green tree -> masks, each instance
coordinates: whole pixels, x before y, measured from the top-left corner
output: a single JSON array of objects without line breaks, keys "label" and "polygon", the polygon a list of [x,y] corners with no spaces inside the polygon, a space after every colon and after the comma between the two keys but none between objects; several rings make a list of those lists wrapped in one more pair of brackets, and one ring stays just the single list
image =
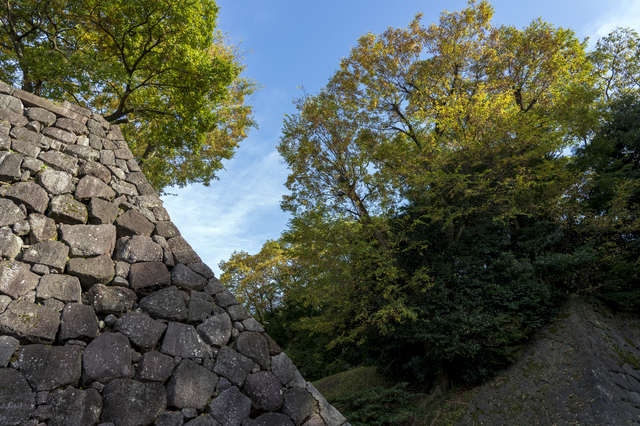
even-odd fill
[{"label": "green tree", "polygon": [[0,78],[29,91],[55,99],[67,99],[103,114],[108,121],[121,124],[136,158],[152,184],[158,189],[171,185],[183,185],[193,182],[208,184],[222,167],[221,159],[230,159],[249,128],[255,125],[247,98],[256,88],[256,84],[240,76],[244,68],[237,51],[215,28],[218,9],[213,0],[190,0],[175,2],[164,0],[109,1],[97,0],[70,1],[57,0],[17,1],[6,0],[3,4],[2,31],[0,40],[2,63]]}]

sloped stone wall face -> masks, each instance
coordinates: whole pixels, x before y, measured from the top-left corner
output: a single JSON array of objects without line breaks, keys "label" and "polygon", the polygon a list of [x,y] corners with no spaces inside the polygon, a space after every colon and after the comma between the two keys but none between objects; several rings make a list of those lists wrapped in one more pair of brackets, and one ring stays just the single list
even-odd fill
[{"label": "sloped stone wall face", "polygon": [[335,426],[346,424],[345,418],[306,381],[262,327],[219,281],[183,238],[138,167],[118,127],[109,125],[102,117],[68,103],[58,105],[0,83],[0,312],[0,425],[112,425]]},{"label": "sloped stone wall face", "polygon": [[501,425],[631,425],[640,425],[640,319],[626,314],[614,314],[605,306],[597,302],[576,298],[569,300],[561,309],[556,320],[543,328],[517,362],[483,385],[469,404],[467,412],[458,426]]}]

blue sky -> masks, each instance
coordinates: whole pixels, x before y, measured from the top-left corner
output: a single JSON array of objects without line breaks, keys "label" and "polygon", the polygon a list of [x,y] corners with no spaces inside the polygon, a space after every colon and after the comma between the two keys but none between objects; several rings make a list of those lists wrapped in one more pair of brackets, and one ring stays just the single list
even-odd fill
[{"label": "blue sky", "polygon": [[[278,238],[287,225],[289,216],[280,210],[279,203],[286,190],[284,186],[288,172],[276,151],[284,116],[296,112],[291,101],[302,94],[301,88],[313,95],[322,88],[361,35],[382,32],[388,27],[406,27],[418,11],[424,14],[423,23],[437,22],[442,10],[455,11],[463,9],[468,5],[466,0],[430,1],[398,0],[394,2],[377,0],[326,0],[322,2],[265,0],[217,0],[220,8],[219,27],[244,53],[246,68],[245,76],[256,80],[263,88],[251,99],[259,129],[253,129],[232,160],[225,163],[225,169],[219,173],[219,179],[207,187],[195,185],[167,190],[177,195],[163,197],[164,204],[182,234],[205,262],[219,275],[218,263],[229,258],[233,251],[258,252],[265,241]],[[538,17],[557,26],[573,29],[580,38],[590,37],[590,45],[618,26],[640,29],[640,0],[540,0],[534,1],[494,0],[494,24],[522,28]]]}]

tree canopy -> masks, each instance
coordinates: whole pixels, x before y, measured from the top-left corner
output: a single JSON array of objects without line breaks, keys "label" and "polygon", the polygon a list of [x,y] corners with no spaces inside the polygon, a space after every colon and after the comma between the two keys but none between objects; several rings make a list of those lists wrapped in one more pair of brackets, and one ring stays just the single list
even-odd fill
[{"label": "tree canopy", "polygon": [[249,129],[255,126],[247,97],[257,88],[255,83],[240,76],[244,68],[236,47],[230,44],[216,28],[218,9],[213,0],[190,0],[178,2],[163,0],[110,1],[98,0],[56,0],[16,1],[8,0],[3,2],[0,38],[0,78],[25,90],[56,100],[66,99],[101,113],[109,122],[121,124],[132,151],[152,185],[161,190],[167,186],[199,182],[208,185],[222,167],[221,160],[230,158]]}]

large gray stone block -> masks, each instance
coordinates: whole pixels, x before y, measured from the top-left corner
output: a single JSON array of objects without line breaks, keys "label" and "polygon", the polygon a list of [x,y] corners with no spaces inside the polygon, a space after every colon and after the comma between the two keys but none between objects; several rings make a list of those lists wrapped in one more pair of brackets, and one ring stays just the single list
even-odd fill
[{"label": "large gray stone block", "polygon": [[21,251],[23,246],[23,242],[21,238],[14,234],[12,230],[8,228],[0,228],[0,257],[7,259],[15,259]]},{"label": "large gray stone block", "polygon": [[271,367],[272,371],[284,386],[295,378],[295,374],[297,370],[295,366],[288,356],[283,352],[279,354],[271,357]]},{"label": "large gray stone block", "polygon": [[64,171],[72,175],[76,175],[78,168],[78,159],[55,150],[48,151],[39,153],[38,159],[42,160],[45,164],[57,170]]},{"label": "large gray stone block", "polygon": [[109,200],[116,196],[116,192],[105,183],[96,177],[87,175],[81,179],[76,188],[75,197],[80,200],[86,200],[90,198],[102,198],[106,200]]},{"label": "large gray stone block", "polygon": [[81,357],[82,351],[81,347],[73,345],[65,346],[48,346],[36,344],[22,347],[19,352],[19,357],[20,371],[28,381],[34,391],[38,392],[43,391],[50,391],[63,386],[77,386],[79,382],[81,374]]},{"label": "large gray stone block", "polygon": [[8,368],[2,368],[0,371],[0,424],[4,426],[16,426],[23,425],[30,418],[32,411],[36,408],[35,401],[35,393],[33,393],[26,379],[16,370]]},{"label": "large gray stone block", "polygon": [[111,256],[115,247],[116,239],[116,231],[115,226],[108,224],[103,225],[60,225],[61,240],[70,246],[70,256],[75,257],[88,257],[102,255],[106,255]]},{"label": "large gray stone block", "polygon": [[30,271],[30,267],[24,263],[12,260],[0,262],[0,293],[5,294],[15,299],[20,298],[37,287],[40,277]]},{"label": "large gray stone block", "polygon": [[143,355],[137,370],[135,379],[142,382],[154,381],[164,383],[171,375],[175,366],[174,358],[156,351],[151,351],[144,354]]},{"label": "large gray stone block", "polygon": [[239,336],[234,343],[234,347],[243,355],[251,359],[262,367],[261,368],[267,370],[270,366],[271,360],[267,339],[262,334],[255,332],[241,332]]},{"label": "large gray stone block", "polygon": [[129,312],[124,315],[117,320],[114,325],[114,330],[119,332],[127,336],[131,343],[143,352],[147,352],[154,349],[167,327],[165,324],[154,320],[148,316],[141,313]]},{"label": "large gray stone block", "polygon": [[137,300],[137,297],[133,291],[127,288],[121,287],[108,287],[102,284],[96,284],[89,289],[88,295],[89,303],[97,313],[102,315],[115,314],[121,314],[130,311]]},{"label": "large gray stone block", "polygon": [[[295,426],[293,422],[289,417],[284,414],[278,413],[265,413],[255,419],[255,426]],[[313,426],[325,426],[322,424],[318,425]],[[311,424],[307,426],[312,426]]]},{"label": "large gray stone block", "polygon": [[292,387],[285,392],[281,411],[292,419],[296,425],[300,425],[309,417],[313,414],[318,412],[318,405],[316,401],[310,393],[306,389],[298,387]]},{"label": "large gray stone block", "polygon": [[181,412],[177,411],[171,412],[165,412],[160,414],[156,419],[153,426],[183,426],[184,422],[184,418]]},{"label": "large gray stone block", "polygon": [[275,412],[280,408],[283,402],[284,393],[284,389],[276,376],[271,371],[261,371],[253,374],[249,374],[245,380],[243,391],[251,399],[253,408],[260,410]]},{"label": "large gray stone block", "polygon": [[37,299],[42,300],[54,298],[63,302],[80,302],[82,290],[80,283],[77,277],[63,274],[52,274],[42,276],[36,289],[36,295]]},{"label": "large gray stone block", "polygon": [[37,121],[41,123],[46,127],[54,124],[56,120],[56,116],[51,112],[42,108],[35,107],[27,109],[25,116],[31,121]]},{"label": "large gray stone block", "polygon": [[130,237],[123,237],[117,240],[116,255],[116,260],[121,261],[125,261],[129,263],[144,262],[163,262],[163,250],[161,246],[157,244],[149,237],[138,235]]},{"label": "large gray stone block", "polygon": [[99,331],[98,320],[94,311],[91,306],[84,305],[79,303],[69,303],[62,309],[60,329],[58,338],[61,342],[65,342],[69,340],[73,340],[90,341],[95,338]]},{"label": "large gray stone block", "polygon": [[222,346],[219,351],[216,358],[216,362],[214,366],[214,372],[219,375],[228,379],[234,386],[242,387],[246,377],[253,367],[253,361],[237,352],[228,346]]},{"label": "large gray stone block", "polygon": [[29,224],[30,226],[29,239],[32,245],[41,242],[57,238],[57,228],[54,220],[38,213],[33,213],[29,215]]},{"label": "large gray stone block", "polygon": [[50,413],[50,417],[48,423],[49,426],[87,426],[99,424],[100,415],[102,410],[102,399],[98,391],[92,388],[85,390],[76,389],[71,387],[64,389],[57,389],[49,394],[47,401]]},{"label": "large gray stone block", "polygon": [[4,151],[0,153],[0,179],[7,181],[15,181],[20,179],[21,175],[21,166],[23,162],[24,157],[20,154],[12,152]]},{"label": "large gray stone block", "polygon": [[118,238],[129,236],[139,235],[149,237],[155,228],[155,226],[142,214],[135,210],[129,210],[119,216],[115,223],[117,230]]},{"label": "large gray stone block", "polygon": [[183,288],[194,291],[202,291],[207,284],[207,280],[200,275],[194,272],[186,266],[182,264],[178,264],[172,269],[171,276],[172,284],[180,288]]},{"label": "large gray stone block", "polygon": [[163,319],[171,321],[185,321],[188,317],[188,313],[184,299],[181,293],[174,285],[157,291],[141,299],[139,304],[142,309],[150,314],[154,319]]},{"label": "large gray stone block", "polygon": [[171,238],[176,236],[180,236],[180,233],[176,226],[170,221],[160,221],[156,223],[155,234],[156,234],[165,238]]},{"label": "large gray stone block", "polygon": [[88,205],[89,223],[94,225],[107,224],[113,224],[119,213],[119,207],[113,203],[97,198],[92,198]]},{"label": "large gray stone block", "polygon": [[212,358],[212,349],[202,340],[193,326],[176,322],[169,322],[169,323],[162,342],[161,352],[174,356],[179,356],[183,358]]},{"label": "large gray stone block", "polygon": [[223,392],[207,406],[207,412],[219,422],[223,426],[240,426],[245,419],[249,416],[251,408],[251,400],[240,392],[238,388],[234,386]]},{"label": "large gray stone block", "polygon": [[48,168],[38,174],[38,180],[41,186],[49,193],[55,195],[67,194],[72,192],[74,188],[73,180],[71,175],[62,171],[58,171]]},{"label": "large gray stone block", "polygon": [[134,426],[149,425],[166,409],[166,395],[164,386],[160,383],[156,382],[150,382],[144,383],[129,379],[118,379],[110,382],[105,386],[102,393],[103,401],[103,409],[101,419],[104,422],[111,422],[118,426]]},{"label": "large gray stone block", "polygon": [[69,247],[61,242],[48,240],[50,241],[41,242],[33,245],[26,250],[23,255],[23,261],[32,264],[41,264],[57,270],[61,272],[64,270],[68,257],[69,251]]},{"label": "large gray stone block", "polygon": [[182,236],[177,236],[167,240],[168,245],[176,260],[176,263],[181,263],[187,265],[187,264],[201,262],[200,258]]},{"label": "large gray stone block", "polygon": [[0,368],[6,368],[9,363],[11,358],[15,352],[19,345],[19,341],[11,336],[0,336]]},{"label": "large gray stone block", "polygon": [[77,140],[77,136],[72,133],[66,131],[55,127],[47,127],[42,130],[42,134],[52,139],[56,140],[65,144],[72,144]]},{"label": "large gray stone block", "polygon": [[49,308],[31,303],[22,301],[15,301],[10,304],[5,312],[0,315],[0,334],[12,336],[24,343],[32,343],[51,344],[54,340],[59,327],[60,319],[60,314]]},{"label": "large gray stone block", "polygon": [[187,408],[194,408],[199,411],[203,410],[207,402],[211,397],[217,384],[218,380],[217,376],[200,365],[188,359],[183,359],[174,371],[166,386],[168,406],[180,409]]},{"label": "large gray stone block", "polygon": [[220,347],[226,345],[230,338],[232,325],[228,314],[224,313],[209,317],[209,318],[195,328],[206,343],[212,346]]},{"label": "large gray stone block", "polygon": [[115,277],[115,270],[114,263],[108,255],[103,255],[86,259],[80,258],[73,258],[68,260],[67,267],[67,273],[79,279],[84,291],[87,291],[96,284],[107,284]]},{"label": "large gray stone block", "polygon": [[69,194],[64,195],[56,196],[51,200],[49,210],[48,216],[55,220],[58,223],[62,223],[71,225],[80,224],[86,224],[88,215],[86,207],[84,204],[76,200]]},{"label": "large gray stone block", "polygon": [[0,198],[0,227],[5,226],[10,226],[25,219],[26,217],[25,213],[12,201],[8,199],[4,198]]},{"label": "large gray stone block", "polygon": [[101,383],[106,383],[114,379],[131,377],[131,348],[128,339],[123,335],[119,333],[104,333],[95,338],[92,342],[88,344],[84,351],[82,359],[82,381],[84,385],[89,385],[93,382],[97,381]]},{"label": "large gray stone block", "polygon": [[10,186],[4,196],[14,201],[18,204],[24,204],[30,212],[44,213],[49,203],[49,199],[46,191],[40,186],[34,182],[19,182]]}]

